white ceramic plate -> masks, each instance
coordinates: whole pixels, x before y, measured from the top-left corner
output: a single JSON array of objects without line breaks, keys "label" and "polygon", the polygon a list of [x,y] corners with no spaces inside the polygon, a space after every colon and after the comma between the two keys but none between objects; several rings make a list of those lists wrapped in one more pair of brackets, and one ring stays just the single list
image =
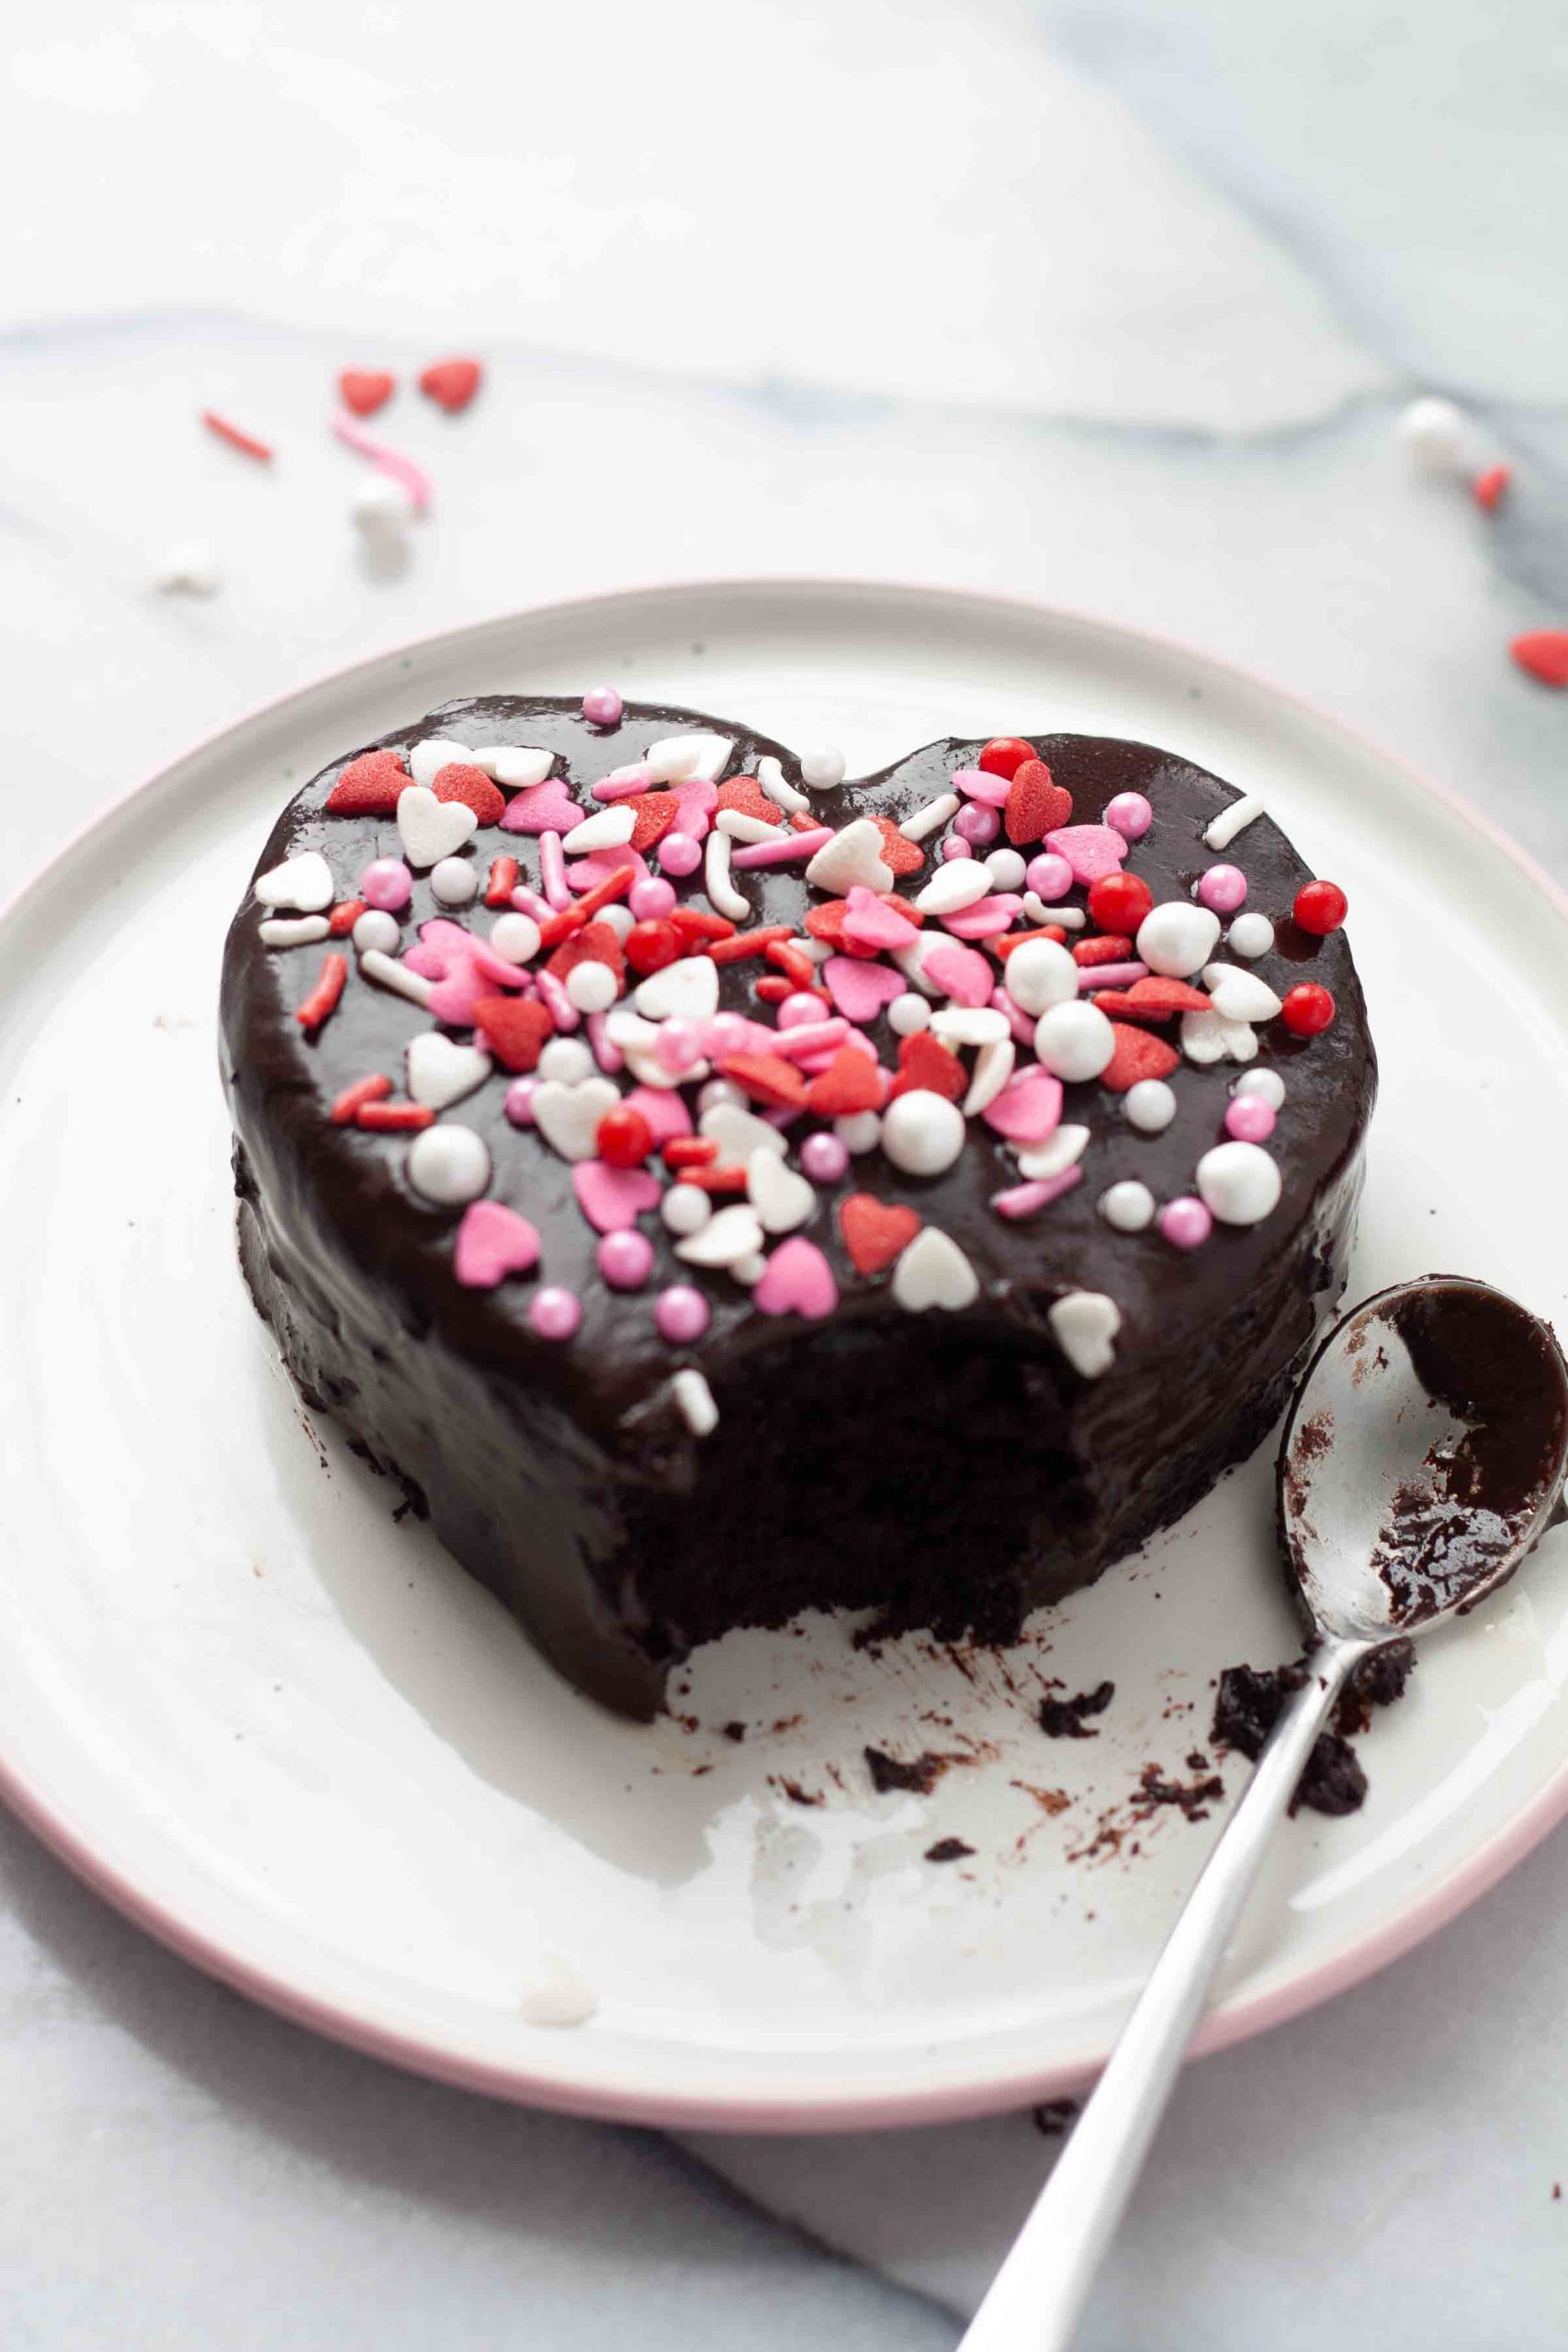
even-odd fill
[{"label": "white ceramic plate", "polygon": [[[954,1659],[917,1640],[857,1655],[836,1623],[728,1642],[697,1659],[679,1720],[636,1729],[564,1690],[495,1606],[294,1397],[237,1278],[213,1026],[220,942],[260,840],[291,788],[333,753],[458,693],[596,683],[741,717],[787,740],[839,740],[858,773],[939,734],[1076,728],[1152,739],[1264,794],[1310,861],[1345,885],[1384,1069],[1354,1288],[1439,1268],[1477,1273],[1557,1314],[1568,1289],[1561,1187],[1568,920],[1547,885],[1462,808],[1324,717],[1206,657],[1100,622],[974,595],[822,583],[749,583],[635,592],[475,627],[361,665],[244,721],[146,785],[21,897],[0,926],[7,1566],[0,1586],[0,1772],[12,1803],[100,1890],[195,1961],[296,2017],[408,2064],[512,2097],[616,2117],[790,2131],[964,2115],[1068,2088],[1101,2056],[1216,1828],[1168,1813],[1085,1857],[1101,1826],[1122,1830],[1139,1769],[1206,1749],[1212,1678],[1229,1661],[1277,1662],[1293,1642],[1272,1550],[1267,1449],[1173,1532],[991,1663]],[[1206,2041],[1231,2040],[1323,1996],[1403,1950],[1495,1878],[1568,1804],[1568,1541],[1558,1534],[1512,1591],[1426,1651],[1413,1692],[1363,1743],[1373,1793],[1356,1818],[1288,1827],[1233,1953]],[[1032,1712],[1044,1677],[1118,1686],[1095,1741],[1047,1742]],[[554,1953],[597,1991],[598,2016],[570,2032],[526,2023],[521,1995]],[[864,1743],[964,1755],[926,1801],[869,1793]],[[958,1865],[921,1859],[946,1836],[976,1849]]]}]

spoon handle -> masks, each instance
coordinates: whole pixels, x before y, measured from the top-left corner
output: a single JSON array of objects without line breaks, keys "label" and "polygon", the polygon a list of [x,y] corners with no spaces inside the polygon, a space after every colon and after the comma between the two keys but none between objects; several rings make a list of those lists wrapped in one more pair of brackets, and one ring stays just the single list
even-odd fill
[{"label": "spoon handle", "polygon": [[1314,1656],[1307,1680],[1282,1711],[1260,1755],[1256,1771],[1184,1907],[1062,2154],[958,2348],[960,2352],[1066,2352],[1157,2126],[1220,1961],[1275,1829],[1348,1674],[1376,1645],[1347,1639],[1325,1644]]}]

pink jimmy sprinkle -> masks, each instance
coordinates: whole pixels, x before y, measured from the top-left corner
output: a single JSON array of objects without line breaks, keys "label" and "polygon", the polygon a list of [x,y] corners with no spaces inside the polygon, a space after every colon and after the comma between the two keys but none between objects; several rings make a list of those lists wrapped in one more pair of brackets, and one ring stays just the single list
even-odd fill
[{"label": "pink jimmy sprinkle", "polygon": [[541,882],[545,897],[552,910],[562,910],[571,904],[571,894],[567,882],[561,834],[547,830],[539,836]]},{"label": "pink jimmy sprinkle", "polygon": [[512,890],[510,903],[514,910],[530,915],[536,922],[543,922],[555,911],[547,900],[526,886],[519,885]]},{"label": "pink jimmy sprinkle", "polygon": [[1079,967],[1077,979],[1079,993],[1106,989],[1116,989],[1130,987],[1133,982],[1148,975],[1148,967],[1141,961],[1127,962]]},{"label": "pink jimmy sprinkle", "polygon": [[651,768],[644,762],[616,769],[591,787],[592,798],[604,803],[610,803],[642,794],[651,787],[654,780]]},{"label": "pink jimmy sprinkle", "polygon": [[831,1051],[850,1039],[852,1034],[849,1021],[840,1017],[793,1024],[773,1034],[770,1048],[773,1053],[788,1059],[804,1061],[824,1050]]},{"label": "pink jimmy sprinkle", "polygon": [[1032,1046],[1037,1023],[998,985],[991,993],[989,1002],[992,1009],[1001,1012],[1008,1020],[1013,1039],[1018,1044]]},{"label": "pink jimmy sprinkle", "polygon": [[1082,1167],[1073,1166],[1054,1178],[1028,1182],[992,1196],[990,1206],[1000,1216],[1015,1220],[1035,1214],[1072,1189],[1083,1180]]},{"label": "pink jimmy sprinkle", "polygon": [[813,855],[833,838],[831,828],[820,828],[794,834],[778,841],[763,842],[737,848],[732,854],[730,863],[732,870],[749,870],[770,867],[795,862]]},{"label": "pink jimmy sprinkle", "polygon": [[608,1076],[618,1075],[624,1065],[624,1054],[607,1034],[608,1012],[600,1012],[588,1015],[587,1027],[589,1039],[598,1068]]},{"label": "pink jimmy sprinkle", "polygon": [[525,967],[498,956],[487,944],[476,936],[469,939],[468,956],[479,972],[498,987],[533,993],[534,976]]},{"label": "pink jimmy sprinkle", "polygon": [[975,768],[955,771],[951,777],[952,787],[969,800],[1000,809],[1005,804],[1010,789],[1010,779],[982,769]]},{"label": "pink jimmy sprinkle", "polygon": [[559,980],[547,970],[539,970],[535,977],[539,999],[550,1012],[558,1032],[575,1031],[581,1024],[581,1015],[571,1002]]},{"label": "pink jimmy sprinkle", "polygon": [[433,493],[432,479],[415,460],[367,432],[349,414],[341,411],[333,415],[333,430],[341,440],[365,457],[406,490],[417,508],[423,512],[429,506]]}]

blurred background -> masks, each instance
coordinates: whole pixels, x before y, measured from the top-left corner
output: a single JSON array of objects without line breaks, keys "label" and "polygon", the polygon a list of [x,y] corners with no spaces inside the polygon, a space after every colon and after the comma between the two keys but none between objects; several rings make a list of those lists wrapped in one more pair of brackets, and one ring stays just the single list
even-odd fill
[{"label": "blurred background", "polygon": [[[1011,591],[1176,633],[1319,699],[1482,804],[1561,876],[1568,865],[1568,703],[1508,658],[1520,633],[1568,625],[1568,18],[1557,1],[1072,0],[575,0],[566,6],[62,0],[11,29],[0,124],[7,232],[0,314],[0,606],[10,673],[5,847],[11,883],[152,766],[259,700],[394,641],[512,607],[629,582],[779,571],[893,577]],[[8,2348],[537,2345],[947,2346],[959,2302],[1043,2153],[1026,2123],[815,2153],[708,2149],[749,2188],[923,2290],[896,2288],[763,2218],[668,2143],[515,2114],[391,2075],[255,2013],[142,1943],[0,1822],[0,2284]],[[1561,1836],[1479,1910],[1388,1978],[1192,2075],[1108,2280],[1090,2344],[1249,2352],[1258,2343],[1534,2344],[1562,2276],[1562,2088],[1548,2069],[1568,1939],[1557,1923]],[[371,426],[430,470],[431,513],[404,530],[367,532],[352,513],[366,469],[330,430],[341,369],[390,370],[399,389]],[[1432,2263],[1396,2251],[1462,2112],[1474,2235],[1495,2250],[1424,2316]],[[1360,2254],[1355,2300],[1313,2310],[1288,2211],[1337,2181]],[[1438,393],[1471,421],[1424,469],[1397,428],[1410,401]],[[415,388],[430,362],[471,354],[484,371],[472,403],[449,415]],[[1428,2053],[1489,1971],[1494,2020],[1438,2061]],[[1403,2154],[1369,2172],[1366,2117],[1399,2118]],[[276,451],[261,464],[201,428],[211,409]],[[1271,2119],[1288,2095],[1293,2169],[1277,2168]],[[1470,494],[1475,470],[1511,469],[1490,511]]]}]

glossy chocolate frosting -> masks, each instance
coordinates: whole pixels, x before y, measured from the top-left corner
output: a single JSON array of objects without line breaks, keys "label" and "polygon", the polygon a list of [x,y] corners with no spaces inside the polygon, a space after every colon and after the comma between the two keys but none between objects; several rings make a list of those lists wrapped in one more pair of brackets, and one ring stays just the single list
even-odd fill
[{"label": "glossy chocolate frosting", "polygon": [[[494,1164],[490,1195],[525,1214],[543,1239],[539,1277],[581,1298],[581,1329],[565,1344],[536,1338],[525,1318],[533,1281],[465,1289],[452,1271],[457,1212],[421,1199],[402,1172],[408,1139],[330,1124],[333,1100],[368,1071],[401,1080],[404,1047],[432,1022],[421,1008],[352,974],[339,1007],[314,1037],[293,1019],[321,970],[321,946],[268,950],[248,896],[226,944],[222,991],[222,1066],[234,1121],[242,1255],[252,1289],[306,1396],[334,1409],[357,1444],[419,1490],[450,1550],[504,1600],[563,1671],[605,1703],[639,1716],[657,1711],[669,1667],[734,1623],[780,1623],[807,1604],[877,1610],[886,1622],[1006,1639],[1030,1608],[1080,1586],[1190,1503],[1264,1435],[1287,1396],[1292,1369],[1342,1285],[1376,1072],[1361,992],[1344,933],[1310,938],[1290,918],[1306,868],[1277,826],[1260,818],[1227,849],[1278,942],[1252,968],[1280,993],[1303,978],[1323,981],[1338,1005],[1333,1027],[1306,1041],[1263,1023],[1257,1067],[1278,1069],[1288,1090],[1269,1148],[1283,1180],[1279,1206],[1258,1226],[1217,1227],[1197,1251],[1110,1228],[1095,1204],[1118,1179],[1140,1178],[1160,1201],[1192,1192],[1196,1161],[1223,1136],[1234,1064],[1176,1070],[1177,1116],[1160,1135],[1139,1134],[1099,1081],[1066,1087],[1063,1119],[1090,1127],[1082,1182],[1036,1216],[1010,1223],[990,1204],[1019,1178],[1014,1156],[980,1119],[953,1167],[930,1181],[901,1174],[875,1149],[827,1186],[805,1231],[833,1264],[840,1304],[825,1322],[761,1314],[732,1277],[682,1267],[657,1217],[645,1219],[657,1262],[647,1290],[619,1294],[604,1284],[566,1161],[504,1116],[502,1069],[452,1114],[484,1136]],[[423,737],[547,747],[588,813],[587,787],[662,736],[708,729],[735,740],[726,775],[749,775],[768,752],[798,782],[794,754],[742,726],[682,710],[629,705],[617,728],[589,726],[575,702],[496,695],[452,704],[379,740],[404,752]],[[1183,898],[1213,859],[1201,836],[1235,791],[1190,763],[1137,742],[1047,734],[1032,739],[1084,824],[1129,790],[1148,797],[1156,821],[1127,860],[1160,900]],[[980,1298],[964,1313],[910,1315],[846,1260],[834,1204],[852,1190],[909,1204],[959,1244],[979,1280]],[[370,859],[400,854],[394,819],[322,813],[348,752],[295,795],[261,853],[258,873],[310,848],[328,858],[341,899]],[[948,738],[811,801],[825,825],[875,812],[899,821],[938,795],[981,746]],[[1109,1294],[1122,1317],[1111,1370],[1089,1382],[1066,1363],[1045,1319],[1055,1299],[1080,1289]],[[800,922],[819,899],[795,865],[736,876],[759,923]],[[663,1285],[689,1280],[706,1294],[712,1319],[699,1342],[675,1350],[657,1333],[652,1305]],[[717,1430],[699,1441],[674,1405],[670,1376],[683,1364],[702,1371],[720,1408]],[[537,881],[536,843],[491,827],[471,844],[477,865],[510,852]],[[756,1016],[755,962],[723,967],[720,1004]],[[444,910],[418,875],[401,938]],[[909,895],[936,871],[939,838],[900,888]],[[898,1043],[880,1020],[868,1032],[890,1067]],[[458,918],[484,935],[495,918],[479,904]],[[705,909],[700,870],[679,895]]]}]

